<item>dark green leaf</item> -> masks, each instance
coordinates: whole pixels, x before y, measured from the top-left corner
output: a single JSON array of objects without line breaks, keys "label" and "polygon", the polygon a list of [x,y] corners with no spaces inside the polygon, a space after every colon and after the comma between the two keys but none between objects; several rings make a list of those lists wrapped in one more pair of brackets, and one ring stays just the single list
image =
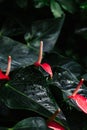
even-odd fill
[{"label": "dark green leaf", "polygon": [[55,19],[47,19],[34,22],[31,27],[29,32],[25,34],[25,39],[28,45],[28,46],[32,46],[36,48],[37,47],[39,47],[40,43],[40,41],[43,41],[44,45],[44,51],[47,52],[51,51],[53,48],[59,36],[61,29],[63,25],[64,19],[64,15],[63,17]]},{"label": "dark green leaf", "polygon": [[[0,96],[1,98],[8,107],[15,109],[25,109],[33,111],[47,118],[49,118],[51,115],[53,113],[59,108],[47,86],[47,84],[44,77],[41,72],[32,66],[28,66],[30,67],[26,67],[13,72],[12,76],[11,77],[11,81],[7,84],[1,88],[0,92]],[[64,117],[62,112],[59,112],[61,113],[57,116],[56,121],[63,124],[64,123],[65,125],[66,121],[65,117]]]},{"label": "dark green leaf", "polygon": [[30,130],[28,129],[33,130],[42,130],[40,129],[45,130],[51,130],[51,129],[47,127],[46,122],[43,118],[39,117],[29,117],[31,118],[27,118],[23,120],[22,120],[15,125],[14,127],[10,128],[0,127],[0,130]]},{"label": "dark green leaf", "polygon": [[17,5],[21,8],[26,8],[28,4],[28,0],[16,0]]},{"label": "dark green leaf", "polygon": [[86,72],[83,76],[82,74],[82,78],[85,78],[83,79],[87,81],[87,74]]},{"label": "dark green leaf", "polygon": [[[79,77],[77,78],[81,77],[81,74],[82,76],[85,72],[85,68],[84,70],[83,67],[78,63],[70,58],[64,56],[59,54],[60,53],[53,52],[51,53],[46,53],[43,59],[43,62],[45,62],[49,63],[52,67],[56,66],[60,66],[65,69],[70,71],[72,73],[77,77]],[[56,56],[56,61],[55,59]]]},{"label": "dark green leaf", "polygon": [[81,4],[80,3],[80,8],[86,10],[87,10],[87,1],[83,2],[83,0]]},{"label": "dark green leaf", "polygon": [[50,7],[53,14],[55,18],[61,17],[63,14],[63,12],[60,6],[56,1],[52,0],[50,2]]},{"label": "dark green leaf", "polygon": [[13,128],[13,130],[26,130],[24,129],[29,130],[29,129],[32,130],[42,130],[40,129],[45,130],[50,130],[47,126],[45,120],[43,118],[39,117],[30,117],[32,118],[28,118],[21,121],[16,124]]},{"label": "dark green leaf", "polygon": [[10,20],[9,17],[3,24],[0,30],[0,36],[11,36],[9,37],[13,36],[17,36],[25,33],[24,26],[18,21],[14,18],[13,20],[13,16]]},{"label": "dark green leaf", "polygon": [[[0,98],[0,126],[10,126],[8,125],[12,126],[14,118],[13,116],[12,118],[12,115],[11,111],[1,100]],[[0,128],[0,130],[1,130],[1,129]]]},{"label": "dark green leaf", "polygon": [[13,130],[8,128],[2,127],[0,127],[0,130]]},{"label": "dark green leaf", "polygon": [[49,1],[45,0],[34,0],[34,4],[35,8],[41,8],[45,6],[49,5]]},{"label": "dark green leaf", "polygon": [[[63,96],[64,100],[68,102],[69,104],[74,106],[74,107],[78,109],[78,107],[74,101],[69,99],[68,98],[69,95],[72,95],[73,92],[77,86],[77,85],[79,82],[79,81],[73,73],[72,73],[68,70],[61,67],[54,67],[53,69],[54,75],[52,84],[54,85],[63,92]],[[84,84],[79,90],[78,93],[86,97],[87,97],[87,88]]]},{"label": "dark green leaf", "polygon": [[65,10],[69,11],[71,13],[75,12],[76,8],[76,2],[73,0],[68,0],[70,1],[64,0],[57,0]]},{"label": "dark green leaf", "polygon": [[9,55],[12,57],[12,65],[11,69],[14,70],[12,69],[17,68],[19,67],[33,64],[37,59],[38,54],[37,51],[36,51],[31,48],[29,48],[25,45],[19,42],[13,40],[7,37],[1,37],[0,40],[0,68],[4,71],[6,71],[7,65],[7,59]]},{"label": "dark green leaf", "polygon": [[79,35],[85,39],[87,40],[87,27],[83,27],[83,28],[76,29],[75,33]]}]

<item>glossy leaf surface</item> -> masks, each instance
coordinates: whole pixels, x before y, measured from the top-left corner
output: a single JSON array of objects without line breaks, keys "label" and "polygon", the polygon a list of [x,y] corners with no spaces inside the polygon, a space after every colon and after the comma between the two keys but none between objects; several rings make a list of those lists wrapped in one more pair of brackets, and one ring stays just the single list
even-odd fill
[{"label": "glossy leaf surface", "polygon": [[35,51],[31,49],[30,50],[27,46],[22,44],[22,43],[15,41],[7,37],[1,37],[0,40],[0,61],[1,65],[0,63],[0,69],[1,67],[3,71],[5,71],[7,66],[7,58],[9,55],[13,58],[12,59],[11,69],[18,68],[22,66],[24,66],[29,65],[34,63],[37,58],[37,55]]},{"label": "glossy leaf surface", "polygon": [[0,130],[26,130],[24,129],[28,130],[31,129],[32,130],[36,130],[34,129],[38,130],[42,130],[40,129],[46,130],[50,130],[50,128],[48,128],[46,122],[43,118],[39,117],[29,117],[31,118],[27,118],[18,122],[14,127],[10,128],[0,127]]},{"label": "glossy leaf surface", "polygon": [[31,117],[26,119],[25,119],[17,123],[13,128],[13,130],[25,130],[23,129],[30,130],[28,129],[35,130],[35,129],[39,130],[43,129],[44,130],[51,130],[47,127],[46,122],[43,118],[39,117]]},{"label": "glossy leaf surface", "polygon": [[[78,108],[78,104],[77,106],[76,104],[73,100],[66,100],[67,99],[68,99],[68,96],[72,95],[73,92],[76,88],[79,81],[78,80],[75,75],[68,70],[60,67],[54,67],[53,70],[54,68],[53,73],[54,71],[53,85],[57,86],[63,93],[63,97],[67,102],[74,106],[76,108]],[[81,94],[86,97],[87,93],[87,89],[85,85],[84,85],[79,89],[78,94]]]},{"label": "glossy leaf surface", "polygon": [[[47,118],[59,108],[47,86],[47,84],[44,77],[41,72],[37,69],[36,69],[32,66],[28,66],[30,67],[26,67],[13,72],[13,74],[11,74],[11,81],[5,85],[5,86],[1,88],[0,95],[1,98],[8,107],[15,109],[25,109],[33,111]],[[63,114],[64,113],[60,113],[56,119],[58,122],[62,123],[66,123],[66,120]]]},{"label": "glossy leaf surface", "polygon": [[46,52],[50,52],[53,48],[58,38],[61,31],[61,27],[62,28],[65,17],[64,16],[56,19],[49,19],[41,20],[33,22],[31,26],[30,31],[28,31],[25,35],[25,41],[27,42],[28,46],[34,47],[35,48],[39,48],[40,41],[43,41],[44,45],[43,46],[43,51]]},{"label": "glossy leaf surface", "polygon": [[[56,66],[60,66],[62,68],[66,69],[66,70],[71,72],[72,73],[78,78],[85,73],[85,69],[83,69],[83,67],[78,63],[70,58],[66,57],[62,55],[57,52],[53,52],[49,53],[46,53],[43,59],[43,62],[45,62],[49,63],[52,67]],[[55,59],[56,56],[56,61]]]}]

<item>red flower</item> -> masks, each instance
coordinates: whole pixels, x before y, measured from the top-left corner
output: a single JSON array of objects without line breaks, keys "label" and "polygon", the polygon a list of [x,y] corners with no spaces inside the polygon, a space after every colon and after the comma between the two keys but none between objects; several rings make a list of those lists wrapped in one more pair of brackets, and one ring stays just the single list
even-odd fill
[{"label": "red flower", "polygon": [[53,75],[52,70],[50,65],[46,63],[42,63],[41,65],[42,58],[43,48],[43,42],[41,40],[40,45],[40,47],[38,60],[33,64],[38,67],[39,67],[39,66],[43,68],[41,69],[43,69],[50,75],[51,79]]},{"label": "red flower", "polygon": [[59,109],[48,119],[47,124],[48,127],[53,129],[54,130],[65,130],[65,128],[59,124],[57,122],[53,121],[57,115],[60,111],[60,109]]},{"label": "red flower", "polygon": [[64,128],[59,124],[54,121],[50,122],[47,124],[48,127],[53,129],[54,130],[65,130],[65,128]]},{"label": "red flower", "polygon": [[0,80],[6,79],[9,80],[9,76],[8,76],[1,71],[3,70],[0,70]]},{"label": "red flower", "polygon": [[82,86],[84,79],[81,79],[81,80],[78,85],[76,89],[75,90],[72,95],[68,96],[68,98],[73,99],[81,110],[87,114],[87,98],[79,94],[77,94],[78,91],[81,86]]},{"label": "red flower", "polygon": [[86,98],[83,96],[79,94],[74,95],[76,96],[70,96],[68,97],[76,101],[77,104],[80,109],[87,114],[87,98]]},{"label": "red flower", "polygon": [[8,59],[8,64],[7,69],[5,75],[2,71],[1,69],[0,72],[0,80],[5,80],[3,79],[9,80],[10,79],[9,76],[11,65],[11,56],[9,56]]}]

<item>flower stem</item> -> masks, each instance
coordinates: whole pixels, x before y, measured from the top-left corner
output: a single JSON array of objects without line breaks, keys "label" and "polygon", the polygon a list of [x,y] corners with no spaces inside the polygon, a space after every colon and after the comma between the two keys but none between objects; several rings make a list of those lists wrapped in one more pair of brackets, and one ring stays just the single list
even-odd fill
[{"label": "flower stem", "polygon": [[75,90],[72,95],[73,96],[75,96],[82,85],[84,80],[83,77],[78,84]]},{"label": "flower stem", "polygon": [[43,52],[43,41],[41,41],[40,44],[39,54],[37,62],[38,63],[40,64],[42,60],[43,56],[42,58]]},{"label": "flower stem", "polygon": [[11,66],[11,56],[8,56],[8,64],[5,75],[8,76],[10,72]]},{"label": "flower stem", "polygon": [[47,124],[48,123],[54,120],[59,112],[62,110],[59,109],[57,110],[56,110],[54,114],[47,120]]}]

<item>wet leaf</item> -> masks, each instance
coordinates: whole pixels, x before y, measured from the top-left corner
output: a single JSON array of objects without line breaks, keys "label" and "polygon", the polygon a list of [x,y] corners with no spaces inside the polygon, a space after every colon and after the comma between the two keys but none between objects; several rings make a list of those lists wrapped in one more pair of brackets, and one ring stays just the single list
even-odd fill
[{"label": "wet leaf", "polygon": [[[11,75],[11,79],[5,86],[1,88],[0,93],[0,97],[9,108],[18,109],[25,109],[33,111],[45,117],[45,118],[49,118],[59,107],[56,102],[51,93],[49,90],[49,89],[44,76],[43,75],[39,70],[32,66],[27,67],[23,68],[22,68],[18,70],[13,72]],[[60,114],[57,116],[56,121],[57,121],[61,124],[66,124],[66,119],[61,111]]]},{"label": "wet leaf", "polygon": [[[68,100],[68,96],[72,95],[73,91],[75,90],[77,86],[79,81],[74,74],[69,71],[69,70],[59,67],[54,67],[53,69],[54,75],[53,80],[51,84],[52,84],[60,89],[62,92],[64,100],[71,105],[80,110],[78,106],[75,101],[71,99],[72,100]],[[87,93],[87,87],[84,85],[79,89],[78,94],[80,94],[86,97]]]},{"label": "wet leaf", "polygon": [[[46,53],[43,59],[43,62],[45,62],[49,63],[52,67],[57,66],[62,66],[60,67],[70,71],[72,73],[78,78],[82,76],[80,75],[83,75],[85,73],[85,69],[78,63],[70,58],[64,56],[59,54],[60,53],[58,53],[54,51],[55,52],[47,53]],[[55,59],[56,56],[56,61]]]}]

